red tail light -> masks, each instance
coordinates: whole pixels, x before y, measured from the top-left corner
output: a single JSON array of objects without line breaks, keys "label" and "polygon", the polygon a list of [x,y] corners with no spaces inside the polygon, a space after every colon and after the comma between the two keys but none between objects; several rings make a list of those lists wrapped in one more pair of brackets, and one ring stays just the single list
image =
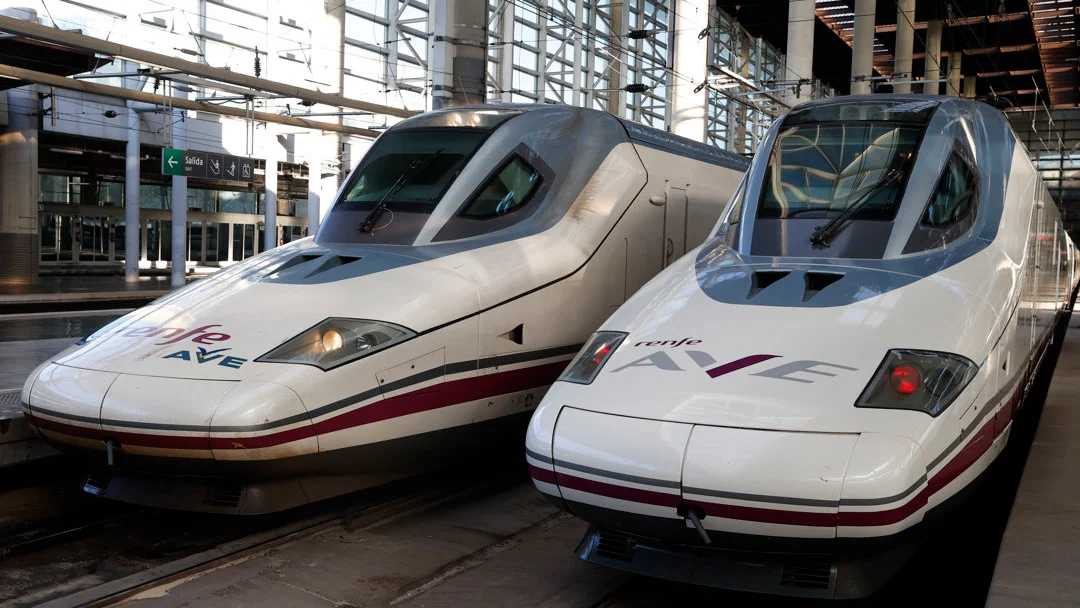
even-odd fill
[{"label": "red tail light", "polygon": [[918,371],[912,365],[900,365],[892,369],[890,376],[890,381],[893,388],[896,392],[902,395],[908,395],[912,394],[919,388],[921,381]]}]

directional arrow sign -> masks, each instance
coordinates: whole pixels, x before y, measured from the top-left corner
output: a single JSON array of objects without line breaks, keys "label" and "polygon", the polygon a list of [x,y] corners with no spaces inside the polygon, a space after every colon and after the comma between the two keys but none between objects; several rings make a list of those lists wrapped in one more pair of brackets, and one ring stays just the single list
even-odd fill
[{"label": "directional arrow sign", "polygon": [[178,149],[162,148],[162,165],[161,172],[165,175],[170,175],[179,176],[183,174],[183,161],[184,151]]}]

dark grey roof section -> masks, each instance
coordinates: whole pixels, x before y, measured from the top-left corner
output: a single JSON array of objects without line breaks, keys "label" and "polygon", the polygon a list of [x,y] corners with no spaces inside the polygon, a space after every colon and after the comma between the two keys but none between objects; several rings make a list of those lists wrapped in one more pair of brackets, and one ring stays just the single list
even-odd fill
[{"label": "dark grey roof section", "polygon": [[734,153],[688,139],[677,135],[620,118],[620,121],[626,129],[629,137],[633,142],[659,149],[690,158],[742,172],[746,171],[750,165],[750,160]]}]

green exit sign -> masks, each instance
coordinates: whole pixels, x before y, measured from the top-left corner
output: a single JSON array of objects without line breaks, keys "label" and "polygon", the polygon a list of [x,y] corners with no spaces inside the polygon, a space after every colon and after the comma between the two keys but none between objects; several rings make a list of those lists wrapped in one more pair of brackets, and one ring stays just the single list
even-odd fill
[{"label": "green exit sign", "polygon": [[183,175],[184,157],[184,151],[178,149],[162,148],[162,165],[161,170],[162,174],[167,175],[179,176]]}]

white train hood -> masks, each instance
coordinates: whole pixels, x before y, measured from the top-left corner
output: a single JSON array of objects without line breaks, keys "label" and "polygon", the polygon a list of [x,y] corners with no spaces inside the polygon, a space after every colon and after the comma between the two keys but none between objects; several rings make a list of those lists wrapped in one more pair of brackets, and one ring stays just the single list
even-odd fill
[{"label": "white train hood", "polygon": [[[981,365],[1003,298],[991,305],[987,295],[1008,291],[1004,272],[994,272],[991,253],[973,256],[932,277],[899,276],[887,270],[795,263],[745,264],[702,255],[693,251],[641,289],[602,328],[629,333],[590,386],[559,382],[547,398],[572,407],[642,418],[732,427],[837,432],[884,430],[917,436],[930,418],[922,413],[854,408],[855,402],[890,348],[912,348],[958,353]],[[952,277],[979,276],[979,285],[965,285]],[[958,400],[971,400],[979,389],[975,381]],[[755,286],[753,274],[774,272]],[[831,277],[806,277],[816,272],[835,274]],[[827,284],[815,294],[808,288]],[[722,291],[738,294],[729,299]]]},{"label": "white train hood", "polygon": [[[96,334],[89,343],[56,361],[71,367],[137,375],[225,380],[239,380],[250,376],[255,367],[280,364],[251,364],[255,359],[328,317],[369,319],[397,324],[418,332],[475,313],[479,307],[475,282],[438,261],[387,260],[394,252],[352,257],[312,246],[309,239],[296,244],[278,248],[210,276],[117,320]],[[284,280],[287,275],[304,278],[319,274],[324,280],[305,282],[302,287],[293,280]],[[392,267],[394,281],[386,280],[384,266]],[[349,280],[335,280],[335,273],[349,273]]]}]

